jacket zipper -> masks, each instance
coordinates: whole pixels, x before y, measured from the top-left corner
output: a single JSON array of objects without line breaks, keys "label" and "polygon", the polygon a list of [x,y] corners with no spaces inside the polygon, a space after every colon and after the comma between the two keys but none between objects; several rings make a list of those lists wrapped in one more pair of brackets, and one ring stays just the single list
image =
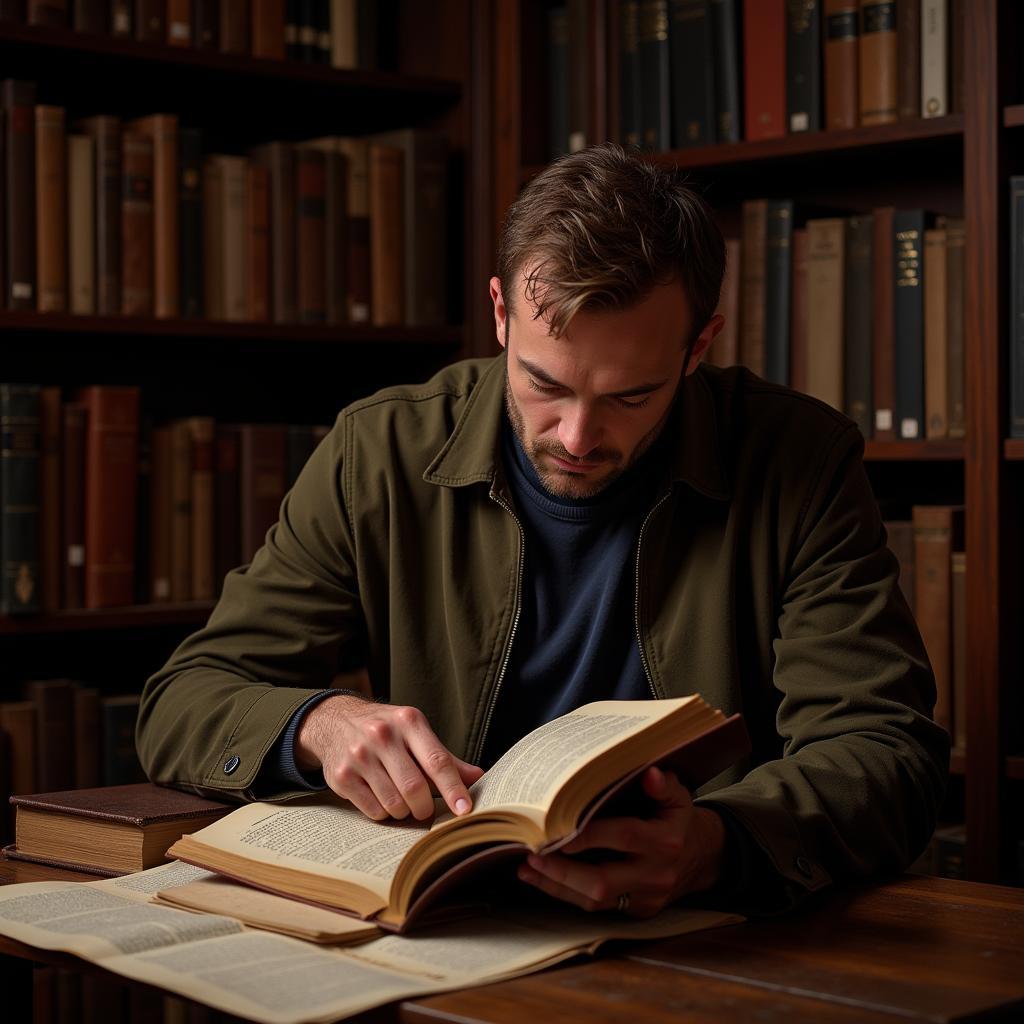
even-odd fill
[{"label": "jacket zipper", "polygon": [[492,492],[488,496],[508,512],[516,524],[520,537],[514,617],[501,666],[486,713],[480,738],[478,742],[473,763],[477,763],[483,751],[488,729],[491,722],[510,657],[521,612],[521,597],[523,577],[525,534],[520,520],[510,505],[502,498]]},{"label": "jacket zipper", "polygon": [[636,559],[635,588],[635,623],[636,635],[643,669],[653,698],[658,700],[658,694],[655,689],[642,639],[640,620],[640,579],[641,549],[644,532],[649,521],[655,512],[669,496],[671,491],[662,496],[648,512],[642,524],[639,532]]}]

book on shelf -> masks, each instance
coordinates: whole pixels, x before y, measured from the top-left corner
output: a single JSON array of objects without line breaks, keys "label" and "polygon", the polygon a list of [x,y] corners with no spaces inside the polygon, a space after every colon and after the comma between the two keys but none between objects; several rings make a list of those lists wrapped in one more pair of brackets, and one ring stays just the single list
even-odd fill
[{"label": "book on shelf", "polygon": [[167,849],[181,836],[205,827],[229,812],[227,805],[169,788],[141,783],[131,785],[12,795],[10,801],[16,810],[14,846],[4,851],[8,857],[110,874],[123,874],[147,869],[165,862]]},{"label": "book on shelf", "polygon": [[523,856],[528,851],[553,851],[565,845],[601,810],[625,813],[646,798],[634,783],[648,765],[655,764],[676,772],[683,784],[695,789],[749,752],[749,741],[740,715],[726,717],[697,695],[671,700],[594,702],[540,727],[516,743],[470,790],[474,809],[462,817],[440,812],[432,823],[409,821],[377,823],[333,795],[318,795],[283,806],[258,803],[242,807],[212,826],[177,841],[168,855],[267,890],[369,919],[390,930],[405,931],[427,917],[427,910],[444,908],[443,895],[484,870]]}]

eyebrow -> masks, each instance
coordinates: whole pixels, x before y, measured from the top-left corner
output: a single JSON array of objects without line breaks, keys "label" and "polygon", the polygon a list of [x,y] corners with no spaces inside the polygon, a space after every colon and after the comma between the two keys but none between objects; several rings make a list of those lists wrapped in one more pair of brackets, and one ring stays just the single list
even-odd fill
[{"label": "eyebrow", "polygon": [[[516,355],[516,359],[520,366],[539,381],[549,386],[569,389],[562,383],[552,377],[540,367]],[[659,382],[644,383],[635,387],[611,393],[606,397],[626,398],[639,396],[651,393],[661,388],[667,383],[667,378]]]}]

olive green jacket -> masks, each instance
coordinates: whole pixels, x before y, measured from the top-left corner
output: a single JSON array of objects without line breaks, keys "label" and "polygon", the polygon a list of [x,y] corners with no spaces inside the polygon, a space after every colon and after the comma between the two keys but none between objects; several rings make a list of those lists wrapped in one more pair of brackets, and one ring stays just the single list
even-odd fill
[{"label": "olive green jacket", "polygon": [[[918,632],[897,584],[897,570],[862,463],[863,441],[853,422],[813,399],[767,383],[743,370],[702,368],[687,378],[667,426],[673,447],[662,490],[643,522],[636,558],[636,628],[652,695],[667,698],[697,692],[726,713],[743,713],[754,745],[752,755],[698,791],[703,803],[725,805],[752,835],[784,880],[790,903],[834,880],[903,869],[923,850],[934,828],[948,773],[949,736],[930,720],[936,689]],[[251,800],[260,766],[300,704],[325,687],[353,651],[364,657],[378,698],[421,708],[448,749],[470,762],[479,758],[514,635],[520,597],[523,538],[503,476],[499,452],[505,357],[451,365],[423,386],[390,388],[345,409],[306,465],[253,563],[230,573],[207,626],[186,640],[144,689],[137,732],[139,756],[151,779],[229,800]]]}]

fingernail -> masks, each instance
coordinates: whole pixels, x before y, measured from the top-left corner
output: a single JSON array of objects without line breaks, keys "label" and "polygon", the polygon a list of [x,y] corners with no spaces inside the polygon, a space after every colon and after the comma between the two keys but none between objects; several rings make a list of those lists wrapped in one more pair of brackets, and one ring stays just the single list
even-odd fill
[{"label": "fingernail", "polygon": [[470,802],[465,798],[459,798],[456,802],[455,809],[457,814],[464,814],[470,810]]}]

